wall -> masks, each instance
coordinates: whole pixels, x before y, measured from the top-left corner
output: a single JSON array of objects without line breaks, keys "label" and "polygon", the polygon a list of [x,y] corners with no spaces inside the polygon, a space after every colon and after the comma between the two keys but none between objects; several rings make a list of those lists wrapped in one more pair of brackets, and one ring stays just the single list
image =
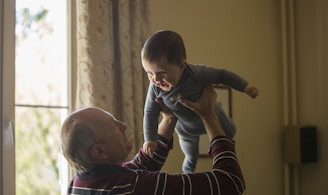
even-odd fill
[{"label": "wall", "polygon": [[299,181],[300,195],[306,195],[314,194],[319,195],[327,195],[326,179],[328,172],[328,154],[327,152],[328,144],[327,140],[328,136],[328,118],[327,114],[328,106],[328,85],[326,79],[328,72],[328,1],[324,0],[316,0],[312,1],[304,0],[299,0],[295,2],[296,28],[296,39],[297,47],[296,51],[297,69],[297,78],[298,84],[297,89],[299,97],[298,102],[298,120],[300,124],[312,124],[317,126],[318,136],[318,162],[314,163],[301,165],[299,169],[300,180]]},{"label": "wall", "polygon": [[[284,106],[282,45],[281,2],[276,0],[225,1],[221,0],[214,1],[182,0],[168,0],[164,1],[151,1],[152,32],[162,29],[170,29],[176,31],[182,35],[186,44],[188,60],[191,63],[203,63],[208,65],[224,67],[241,75],[259,88],[260,94],[259,99],[253,100],[238,92],[234,92],[232,97],[233,117],[238,127],[238,133],[235,139],[237,143],[237,150],[246,181],[246,195],[262,194],[271,195],[277,195],[284,194],[284,180],[285,176],[283,158],[282,134],[284,122]],[[327,160],[328,156],[323,149],[328,147],[324,140],[328,136],[326,130],[328,125],[324,111],[328,109],[327,104],[324,100],[328,99],[328,85],[323,83],[324,75],[327,75],[327,36],[327,1],[323,0],[310,1],[304,0],[295,0],[296,46],[297,108],[298,123],[314,124],[318,126],[319,140],[319,163],[298,166],[299,179],[289,182],[293,185],[296,180],[296,188],[291,190],[302,195],[319,194],[324,194],[324,176],[328,173]],[[176,138],[175,145],[164,168],[168,172],[179,172],[183,158]],[[211,165],[211,159],[200,159],[196,170],[208,170]]]}]

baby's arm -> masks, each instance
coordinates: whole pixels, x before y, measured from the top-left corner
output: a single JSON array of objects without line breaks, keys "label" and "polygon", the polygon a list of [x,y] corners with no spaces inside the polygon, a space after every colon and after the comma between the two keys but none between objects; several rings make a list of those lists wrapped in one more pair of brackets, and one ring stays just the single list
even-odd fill
[{"label": "baby's arm", "polygon": [[[170,109],[165,106],[161,99],[157,98],[155,98],[155,102],[157,102],[161,110],[162,116],[163,117],[158,127],[158,134],[167,140],[171,140],[172,139],[177,119],[174,115]],[[157,141],[145,141],[143,145],[143,151],[147,154],[151,156],[152,156],[155,151],[157,147]]]},{"label": "baby's arm", "polygon": [[252,98],[255,99],[259,94],[259,92],[257,88],[256,87],[249,84],[248,83],[244,89],[244,92]]},{"label": "baby's arm", "polygon": [[143,150],[146,154],[151,155],[152,155],[156,148],[158,135],[158,125],[159,127],[158,121],[160,114],[160,106],[153,100],[157,97],[156,96],[153,89],[153,84],[150,84],[148,89],[144,110],[143,128],[144,138],[145,142],[143,146]]}]

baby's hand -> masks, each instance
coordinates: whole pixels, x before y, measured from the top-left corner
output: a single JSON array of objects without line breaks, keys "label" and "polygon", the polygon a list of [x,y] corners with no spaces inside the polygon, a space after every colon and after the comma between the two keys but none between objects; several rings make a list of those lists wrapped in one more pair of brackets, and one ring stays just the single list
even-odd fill
[{"label": "baby's hand", "polygon": [[254,99],[255,98],[259,95],[259,92],[257,88],[249,84],[245,87],[244,91],[245,93]]},{"label": "baby's hand", "polygon": [[155,141],[146,141],[145,143],[144,141],[143,147],[143,151],[150,156],[154,156],[153,155],[157,147],[157,142]]}]

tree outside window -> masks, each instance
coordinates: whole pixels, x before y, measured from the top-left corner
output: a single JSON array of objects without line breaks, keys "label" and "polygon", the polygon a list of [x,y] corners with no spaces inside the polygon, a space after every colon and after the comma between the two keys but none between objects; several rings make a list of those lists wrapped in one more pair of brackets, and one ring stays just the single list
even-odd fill
[{"label": "tree outside window", "polygon": [[67,27],[66,10],[66,1],[62,0],[16,0],[16,82],[15,91],[16,95],[15,100],[16,104],[15,113],[16,179],[16,194],[28,195],[43,194],[49,195],[56,194],[60,194],[60,168],[63,160],[60,154],[60,127],[62,118],[66,116],[68,108],[67,97],[67,42],[66,37]]}]

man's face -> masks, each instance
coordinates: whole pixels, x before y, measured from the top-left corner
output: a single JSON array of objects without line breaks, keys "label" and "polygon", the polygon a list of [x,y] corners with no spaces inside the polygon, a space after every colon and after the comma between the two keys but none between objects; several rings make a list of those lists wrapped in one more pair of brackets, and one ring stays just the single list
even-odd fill
[{"label": "man's face", "polygon": [[164,91],[169,91],[177,85],[185,68],[186,62],[184,61],[180,64],[172,64],[168,62],[166,57],[162,57],[159,61],[154,62],[150,62],[146,60],[142,60],[143,67],[148,76],[149,80]]},{"label": "man's face", "polygon": [[103,156],[101,157],[98,156],[97,158],[102,158],[99,160],[104,160],[109,163],[121,165],[130,152],[132,148],[132,142],[128,141],[125,132],[126,128],[126,124],[118,120],[110,113],[100,109],[95,108],[88,114],[92,117],[97,120],[92,120],[94,124],[92,125],[97,128],[95,128],[95,133],[98,140],[97,144],[97,148],[99,146],[103,152]]}]

